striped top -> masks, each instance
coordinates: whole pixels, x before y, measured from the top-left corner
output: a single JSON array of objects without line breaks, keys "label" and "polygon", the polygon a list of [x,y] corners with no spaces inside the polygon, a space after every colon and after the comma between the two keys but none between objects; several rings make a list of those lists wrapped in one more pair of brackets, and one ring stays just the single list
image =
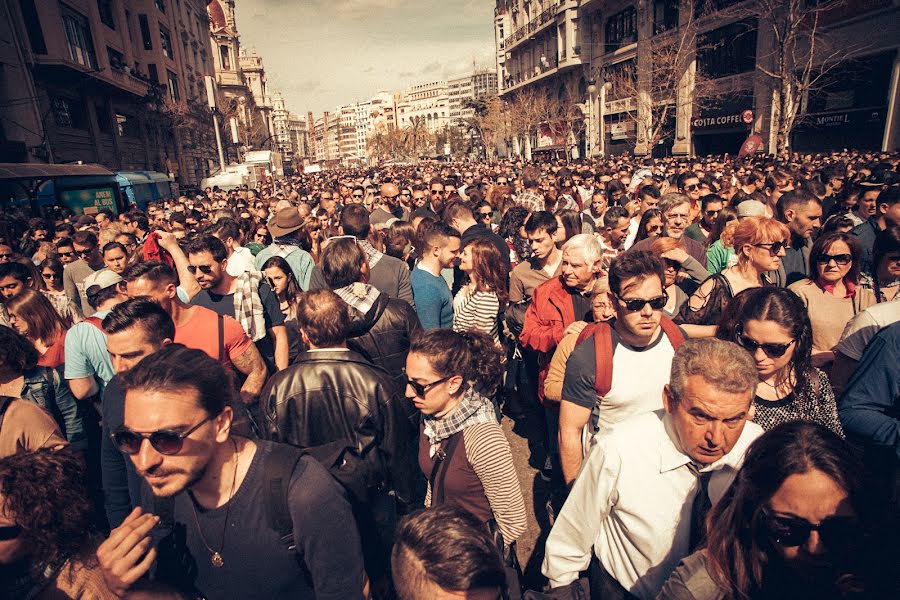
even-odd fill
[{"label": "striped top", "polygon": [[484,332],[492,337],[495,343],[499,344],[498,317],[500,308],[498,296],[492,291],[468,291],[464,288],[457,293],[453,303],[454,314],[453,319],[453,330],[458,332],[474,330]]},{"label": "striped top", "polygon": [[[508,441],[499,423],[478,423],[465,428],[462,433],[466,459],[483,487],[485,496],[506,544],[516,540],[525,530],[527,523],[525,504]],[[426,507],[431,507],[431,490],[429,485],[425,502]]]}]

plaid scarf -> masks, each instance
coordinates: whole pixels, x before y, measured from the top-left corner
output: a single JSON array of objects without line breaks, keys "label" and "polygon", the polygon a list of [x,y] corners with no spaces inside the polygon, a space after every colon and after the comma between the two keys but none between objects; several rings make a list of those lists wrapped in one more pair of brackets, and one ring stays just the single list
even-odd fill
[{"label": "plaid scarf", "polygon": [[266,335],[265,314],[259,292],[263,274],[259,272],[246,272],[237,277],[237,285],[234,295],[234,301],[235,318],[241,325],[253,342],[257,341]]},{"label": "plaid scarf", "polygon": [[335,293],[349,305],[358,310],[365,316],[372,307],[380,294],[379,290],[371,285],[359,282],[356,282],[347,286],[333,290]]},{"label": "plaid scarf", "polygon": [[456,433],[472,425],[483,423],[497,423],[497,416],[493,404],[490,399],[475,390],[474,386],[470,385],[466,391],[460,403],[452,413],[440,419],[427,415],[423,416],[425,434],[428,438],[430,443],[429,455],[433,456],[440,442],[449,438]]},{"label": "plaid scarf", "polygon": [[380,261],[384,254],[372,246],[368,241],[359,238],[358,244],[365,253],[369,264],[369,268],[372,269]]}]

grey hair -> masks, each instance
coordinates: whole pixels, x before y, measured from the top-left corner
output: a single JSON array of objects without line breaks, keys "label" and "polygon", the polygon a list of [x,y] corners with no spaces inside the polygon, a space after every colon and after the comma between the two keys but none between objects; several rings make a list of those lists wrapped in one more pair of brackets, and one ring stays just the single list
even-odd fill
[{"label": "grey hair", "polygon": [[689,376],[699,375],[717,390],[726,393],[749,393],[751,399],[755,393],[758,382],[758,372],[750,353],[734,343],[714,338],[685,340],[675,353],[672,363],[669,387],[675,400],[678,401],[683,397]]},{"label": "grey hair", "polygon": [[663,216],[664,215],[673,208],[685,204],[690,204],[690,200],[687,195],[675,192],[670,192],[663,195],[660,199],[658,206],[658,208]]},{"label": "grey hair", "polygon": [[572,236],[562,247],[563,251],[569,250],[572,251],[576,250],[581,251],[583,258],[588,265],[593,265],[602,258],[602,249],[595,235],[582,233]]}]

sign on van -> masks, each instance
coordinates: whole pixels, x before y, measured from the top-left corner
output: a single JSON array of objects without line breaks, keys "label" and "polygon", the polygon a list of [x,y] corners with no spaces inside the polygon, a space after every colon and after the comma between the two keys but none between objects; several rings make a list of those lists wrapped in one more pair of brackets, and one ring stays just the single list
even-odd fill
[{"label": "sign on van", "polygon": [[62,190],[58,191],[58,196],[60,204],[70,209],[76,214],[83,214],[88,215],[95,214],[102,210],[106,209],[111,211],[115,214],[118,213],[115,196],[115,191],[113,187],[94,187],[96,188]]}]

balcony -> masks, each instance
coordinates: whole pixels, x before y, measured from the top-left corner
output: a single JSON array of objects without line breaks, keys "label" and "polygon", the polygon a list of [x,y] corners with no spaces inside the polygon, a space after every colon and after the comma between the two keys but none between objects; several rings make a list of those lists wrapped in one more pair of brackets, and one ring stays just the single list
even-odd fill
[{"label": "balcony", "polygon": [[558,10],[564,1],[559,0],[533,18],[526,24],[512,32],[510,36],[501,41],[500,46],[500,51],[506,51],[511,49],[524,39],[537,33],[547,25],[555,20]]}]

